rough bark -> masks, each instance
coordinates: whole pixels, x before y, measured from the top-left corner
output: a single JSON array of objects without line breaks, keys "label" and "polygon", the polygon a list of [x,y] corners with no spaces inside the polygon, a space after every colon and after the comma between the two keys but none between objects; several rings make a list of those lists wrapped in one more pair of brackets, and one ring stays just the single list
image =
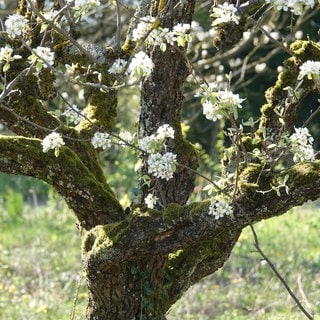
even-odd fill
[{"label": "rough bark", "polygon": [[[280,172],[273,170],[272,164],[262,164],[246,155],[256,147],[251,136],[239,141],[239,145],[225,162],[227,169],[237,173],[236,190],[231,198],[234,214],[217,220],[208,214],[209,201],[186,204],[193,189],[197,159],[194,149],[182,136],[180,115],[183,96],[181,88],[189,72],[185,49],[169,45],[165,53],[154,47],[148,47],[148,53],[156,65],[150,77],[143,79],[141,90],[141,113],[139,123],[139,134],[143,136],[152,134],[161,124],[169,124],[175,129],[175,138],[170,141],[167,149],[177,154],[179,165],[173,179],[168,181],[152,178],[150,186],[143,187],[135,205],[124,211],[103,175],[96,152],[90,144],[90,139],[97,130],[112,130],[116,115],[116,91],[112,86],[115,79],[107,73],[107,69],[117,56],[129,56],[134,50],[136,45],[127,41],[121,52],[89,44],[83,46],[85,53],[54,31],[51,41],[59,62],[64,63],[79,62],[78,71],[85,81],[96,82],[96,72],[100,72],[102,84],[106,86],[105,92],[93,87],[87,88],[85,94],[87,117],[74,129],[66,127],[44,107],[43,101],[49,100],[54,94],[54,79],[48,69],[40,73],[40,80],[25,71],[26,61],[17,63],[7,76],[15,91],[2,95],[0,118],[16,136],[0,136],[0,172],[27,175],[46,181],[58,191],[73,210],[82,229],[82,256],[89,292],[87,319],[93,320],[164,319],[168,309],[191,285],[220,268],[228,258],[243,228],[258,221],[282,214],[292,207],[320,197],[320,160],[290,166]],[[254,135],[261,138],[263,128],[267,129],[269,140],[261,142],[259,147],[264,148],[267,143],[277,143],[282,132],[291,130],[301,101],[291,101],[283,89],[289,85],[294,88],[299,65],[308,59],[320,60],[320,48],[316,43],[299,41],[292,46],[294,57],[287,60],[285,70],[274,87],[270,88],[267,94],[267,103],[262,109],[260,127]],[[191,23],[195,1],[177,1],[146,0],[141,2],[135,18],[150,14],[157,17],[161,26],[170,28],[177,23]],[[42,153],[41,139],[54,129],[64,135],[66,143],[61,149],[59,157],[55,157],[52,151]],[[161,200],[163,207],[152,210],[147,208],[141,201],[151,188]],[[272,188],[287,175],[288,194],[281,189],[279,198]],[[304,81],[301,86],[304,96],[313,90],[309,81]],[[20,0],[20,12],[24,12],[25,0]],[[279,109],[283,120],[279,121]],[[89,64],[92,72],[87,72]],[[143,170],[147,172],[146,163]]]}]

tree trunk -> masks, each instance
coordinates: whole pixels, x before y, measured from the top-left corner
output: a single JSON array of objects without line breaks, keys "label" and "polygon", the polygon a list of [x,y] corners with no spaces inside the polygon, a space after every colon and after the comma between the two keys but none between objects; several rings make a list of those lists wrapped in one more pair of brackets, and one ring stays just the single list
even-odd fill
[{"label": "tree trunk", "polygon": [[145,256],[133,261],[124,262],[118,265],[106,269],[91,265],[87,270],[87,283],[89,291],[89,301],[87,311],[87,319],[94,320],[103,320],[154,319],[165,319],[166,308],[164,308],[164,304],[167,300],[165,289],[162,282],[164,277],[164,265],[165,257],[160,256],[154,257],[149,257]]},{"label": "tree trunk", "polygon": [[[59,192],[76,215],[82,236],[82,257],[89,293],[87,320],[163,320],[171,305],[192,285],[221,267],[228,258],[243,228],[258,221],[282,214],[292,207],[320,198],[320,160],[302,163],[278,171],[254,158],[252,164],[247,156],[256,146],[252,137],[243,139],[235,152],[228,152],[230,158],[226,157],[224,163],[237,177],[230,203],[234,214],[216,220],[209,212],[210,201],[187,204],[194,185],[195,171],[198,164],[195,149],[183,137],[180,124],[180,115],[183,96],[181,88],[190,71],[185,48],[168,45],[164,53],[156,46],[147,50],[155,65],[153,72],[148,78],[143,79],[141,89],[141,114],[139,122],[139,135],[144,136],[153,134],[161,124],[170,124],[175,131],[175,136],[168,144],[167,149],[177,155],[178,167],[172,180],[151,179],[150,185],[143,187],[137,201],[131,208],[123,209],[105,178],[96,152],[89,140],[97,130],[108,132],[112,129],[116,115],[116,92],[112,89],[102,92],[97,88],[86,88],[85,95],[87,117],[75,128],[69,128],[43,106],[42,101],[50,100],[54,94],[54,78],[48,70],[43,70],[36,76],[26,71],[27,62],[17,62],[6,75],[8,81],[15,79],[13,91],[2,96],[0,118],[17,136],[0,136],[0,172],[27,175],[46,181]],[[315,61],[320,60],[320,47],[311,41],[297,41],[292,48],[295,59],[289,59],[275,86],[267,92],[267,104],[263,107],[259,130],[255,133],[258,138],[266,128],[276,144],[284,129],[289,130],[293,127],[298,107],[296,103],[288,104],[288,91],[284,88],[297,86],[296,78],[301,62],[313,57]],[[112,87],[115,79],[106,71],[118,56],[118,51],[85,44],[82,51],[65,41],[61,43],[53,37],[52,48],[55,48],[56,59],[63,64],[79,63],[78,71],[87,82],[99,82],[107,87]],[[191,23],[195,0],[142,0],[130,28],[129,35],[139,18],[150,14],[158,18],[161,26],[169,29],[179,23]],[[47,154],[42,151],[41,141],[48,133],[48,129],[57,130],[67,139],[57,158],[51,149]],[[142,200],[151,190],[161,201],[161,206],[155,209],[148,209]],[[299,86],[303,91],[302,97],[314,90],[308,81]],[[277,111],[279,107],[285,107],[283,116],[286,126],[282,125]],[[20,0],[19,12],[23,13],[26,8],[26,0]],[[39,40],[37,28],[32,28],[32,40]],[[18,52],[27,58],[29,51],[23,48]],[[121,56],[131,55],[124,48]],[[1,39],[4,43],[8,40],[3,32]],[[147,166],[144,162],[143,172],[147,174]],[[280,183],[286,180],[285,187]]]}]

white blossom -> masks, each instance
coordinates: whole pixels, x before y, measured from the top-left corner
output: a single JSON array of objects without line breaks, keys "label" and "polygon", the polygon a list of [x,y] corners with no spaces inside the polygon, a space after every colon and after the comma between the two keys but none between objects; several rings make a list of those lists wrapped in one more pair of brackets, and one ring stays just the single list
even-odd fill
[{"label": "white blossom", "polygon": [[183,47],[187,43],[192,41],[192,36],[187,33],[190,29],[190,24],[178,24],[173,27],[172,31],[169,30],[169,28],[161,28],[153,29],[148,36],[147,40],[149,44],[151,44],[155,46],[158,45],[162,51],[166,51],[166,45],[167,43],[171,45],[177,44],[179,46]]},{"label": "white blossom", "polygon": [[222,115],[219,110],[219,106],[218,104],[214,104],[209,100],[205,100],[202,106],[203,106],[203,113],[208,120],[216,121],[222,118]]},{"label": "white blossom", "polygon": [[5,45],[7,46],[0,48],[0,65],[3,64],[3,72],[5,72],[9,70],[10,68],[10,62],[12,62],[15,60],[23,58],[19,55],[11,55],[13,54],[13,50],[9,45]]},{"label": "white blossom", "polygon": [[160,178],[168,180],[172,178],[174,173],[176,169],[177,162],[176,157],[176,155],[170,152],[168,152],[164,154],[163,155],[159,153],[150,154],[147,161],[148,167],[148,173],[158,178]]},{"label": "white blossom", "polygon": [[149,209],[153,209],[158,199],[159,198],[154,195],[150,193],[145,197],[144,201],[145,203]]},{"label": "white blossom", "polygon": [[136,54],[133,57],[129,65],[127,72],[132,78],[136,75],[141,76],[149,76],[153,70],[154,64],[152,60],[145,52],[141,51]]},{"label": "white blossom", "polygon": [[80,123],[81,120],[83,120],[83,115],[79,109],[76,105],[71,105],[73,106],[69,108],[63,112],[63,115],[67,117],[68,120],[72,123],[76,124]]},{"label": "white blossom", "polygon": [[154,153],[158,152],[161,148],[163,143],[166,138],[174,138],[174,130],[170,125],[166,124],[164,124],[158,128],[156,134],[152,134],[148,136],[146,136],[140,139],[138,139],[138,145],[140,149],[147,153]]},{"label": "white blossom", "polygon": [[101,148],[104,150],[111,147],[111,143],[110,136],[108,133],[99,132],[95,132],[95,133],[92,139],[91,138],[91,143],[94,147],[95,148]]},{"label": "white blossom", "polygon": [[202,90],[203,89],[201,102],[203,107],[203,113],[209,121],[210,120],[215,121],[221,118],[227,114],[233,113],[234,117],[237,118],[237,109],[242,107],[241,103],[245,100],[241,99],[238,94],[235,94],[228,90],[218,91],[212,91],[214,90],[212,85],[207,87],[202,86]]},{"label": "white blossom", "polygon": [[173,28],[173,32],[177,34],[183,34],[187,33],[190,29],[190,24],[184,24],[180,23],[176,25]]},{"label": "white blossom", "polygon": [[295,133],[294,133],[289,137],[290,147],[291,152],[294,154],[293,159],[295,163],[303,161],[314,161],[315,159],[315,155],[314,150],[312,146],[314,139],[309,132],[309,130],[305,127],[303,128],[295,128]]},{"label": "white blossom", "polygon": [[266,0],[266,3],[270,3],[276,10],[281,11],[279,10],[287,11],[291,11],[293,14],[300,15],[304,12],[304,8],[306,7],[310,7],[312,8],[314,6],[315,2],[314,0],[288,0],[290,1],[282,0]]},{"label": "white blossom", "polygon": [[155,147],[158,143],[157,137],[153,134],[152,135],[143,137],[143,138],[138,139],[138,145],[140,149],[147,153],[153,153],[155,149]]},{"label": "white blossom", "polygon": [[115,61],[112,65],[107,71],[113,74],[119,74],[123,72],[127,63],[127,61],[123,59],[119,58],[115,60]]},{"label": "white blossom", "polygon": [[132,144],[133,142],[134,136],[128,131],[124,130],[119,133],[119,145],[126,146],[126,144]]},{"label": "white blossom", "polygon": [[209,207],[209,211],[208,213],[209,215],[214,217],[217,220],[225,216],[231,215],[233,214],[233,210],[232,206],[225,200],[223,199],[219,201],[217,200],[212,200]]},{"label": "white blossom", "polygon": [[64,145],[65,144],[60,134],[56,132],[52,132],[43,139],[41,143],[42,145],[42,151],[46,153],[47,152],[52,149],[53,150],[55,150],[55,156],[58,156],[59,154],[60,147]]},{"label": "white blossom", "polygon": [[227,4],[229,3],[225,2],[221,5],[216,6],[218,7],[213,7],[211,16],[215,18],[212,24],[214,26],[223,23],[235,22],[234,23],[239,25],[240,17],[237,12],[237,8],[232,4]]},{"label": "white blossom", "polygon": [[18,14],[12,14],[11,16],[10,14],[5,22],[6,31],[10,37],[14,38],[17,36],[21,36],[24,32],[28,30],[28,20],[22,16]]},{"label": "white blossom", "polygon": [[166,41],[172,45],[176,42],[178,46],[184,47],[186,44],[187,43],[192,41],[192,39],[191,35],[187,33],[190,29],[190,24],[178,24],[174,26],[172,31],[167,33],[166,38],[165,36]]},{"label": "white blossom", "polygon": [[174,138],[174,130],[170,125],[166,124],[165,124],[161,126],[157,129],[157,133],[156,137],[160,140],[163,140],[167,138]]},{"label": "white blossom", "polygon": [[147,35],[151,30],[152,25],[155,21],[156,20],[155,17],[149,16],[146,16],[142,17],[137,25],[137,26],[132,32],[132,39],[133,41],[137,41],[146,37]]},{"label": "white blossom", "polygon": [[45,68],[49,66],[47,65],[53,65],[54,63],[54,52],[52,52],[50,48],[46,47],[38,46],[38,47],[34,49],[34,53],[28,57],[31,63],[37,62],[37,67],[41,69],[43,67]]},{"label": "white blossom", "polygon": [[307,76],[307,78],[311,80],[314,76],[317,80],[320,76],[320,61],[313,61],[309,60],[305,62],[299,67],[300,69],[300,71],[298,76],[298,80],[304,79],[302,78],[306,76]]},{"label": "white blossom", "polygon": [[[73,8],[75,11],[74,17],[79,17],[84,15],[88,13],[90,10],[94,9],[101,4],[99,0],[75,0],[74,3]],[[67,0],[68,5],[73,3],[73,0]]]}]

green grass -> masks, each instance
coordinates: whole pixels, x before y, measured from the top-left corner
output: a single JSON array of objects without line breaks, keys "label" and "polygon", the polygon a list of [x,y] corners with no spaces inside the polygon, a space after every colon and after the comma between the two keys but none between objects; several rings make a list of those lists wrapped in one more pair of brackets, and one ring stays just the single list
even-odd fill
[{"label": "green grass", "polygon": [[[252,319],[257,320],[264,319],[273,320],[286,319],[295,320],[306,319],[272,271],[254,249],[254,241],[251,230],[247,228],[243,232],[230,258],[222,269],[213,275],[208,277],[188,290],[184,297],[173,306],[168,319],[173,320],[177,319],[208,320]],[[259,240],[261,249],[273,263],[307,310],[315,315],[315,319],[320,319],[320,208],[309,206],[302,208],[296,208],[283,216],[259,223],[255,227]]]},{"label": "green grass", "polygon": [[[81,272],[80,247],[80,237],[77,232],[74,218],[62,201],[54,197],[46,207],[33,208],[29,206],[25,206],[20,214],[8,209],[8,203],[4,204],[0,214],[0,319],[12,320],[25,319],[31,320],[46,319],[69,319],[69,315],[73,309],[73,303]],[[84,314],[86,296],[84,287],[82,286],[79,295],[78,314]],[[81,319],[78,315],[73,319]]]},{"label": "green grass", "polygon": [[[84,281],[79,285],[81,271],[80,250],[80,240],[72,213],[67,208],[56,196],[52,196],[47,206],[34,208],[12,200],[1,203],[0,210],[0,319],[12,320],[21,319],[35,320],[42,319],[70,319],[70,314],[75,310],[74,319],[84,319],[86,300],[86,292]],[[168,316],[168,320],[217,320],[268,319],[272,320],[287,319],[294,320],[305,319],[304,315],[299,311],[279,281],[254,249],[252,235],[250,229],[245,229],[230,258],[221,270],[192,287],[177,304],[173,306]],[[263,250],[276,266],[306,308],[315,315],[315,319],[320,319],[320,247],[319,243],[320,227],[319,207],[309,205],[302,208],[297,208],[283,216],[259,223],[255,227]],[[74,310],[74,299],[79,297]],[[12,202],[21,204],[12,208]]]}]

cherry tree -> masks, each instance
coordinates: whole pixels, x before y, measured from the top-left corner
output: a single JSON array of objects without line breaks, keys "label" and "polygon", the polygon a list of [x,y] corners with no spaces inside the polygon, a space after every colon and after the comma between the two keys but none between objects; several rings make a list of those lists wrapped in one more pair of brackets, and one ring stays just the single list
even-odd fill
[{"label": "cherry tree", "polygon": [[[311,105],[302,125],[297,125],[297,116],[303,102],[310,93],[320,94],[320,46],[312,40],[278,40],[260,23],[271,12],[288,11],[294,21],[311,8],[318,10],[317,1],[211,1],[210,10],[212,47],[218,48],[217,56],[227,48],[236,48],[252,32],[259,32],[287,55],[274,86],[265,89],[265,102],[260,108],[260,115],[256,123],[252,119],[240,119],[239,114],[248,101],[233,90],[234,75],[226,74],[223,81],[212,81],[212,76],[201,67],[200,58],[190,58],[189,50],[199,39],[199,26],[193,21],[198,2],[194,0],[141,0],[130,4],[136,11],[130,11],[126,1],[77,0],[73,1],[19,0],[17,12],[6,17],[1,35],[0,64],[1,69],[0,120],[11,133],[0,137],[0,170],[6,173],[30,176],[45,181],[57,190],[74,213],[81,236],[82,261],[88,289],[87,319],[164,319],[167,311],[191,285],[222,267],[237,241],[243,228],[263,220],[283,214],[291,208],[320,197],[320,164],[312,135],[308,129],[320,108]],[[194,106],[211,122],[229,124],[225,131],[230,142],[221,159],[220,178],[215,178],[200,171],[198,150],[187,139],[182,127],[181,113],[185,94],[183,87],[187,81],[196,89]],[[124,209],[104,173],[99,154],[111,152],[116,144],[118,150],[129,148],[135,151],[139,176],[136,183],[139,187],[131,205]],[[141,96],[137,132],[115,130],[117,118],[117,91],[126,86],[139,88]],[[114,19],[107,42],[91,42],[90,24],[95,24],[92,13],[104,13],[107,8]],[[205,182],[206,200],[194,201],[192,196],[197,176]],[[81,99],[64,94],[64,86],[74,92],[81,91]],[[244,120],[252,126],[249,133],[243,129]]]}]

